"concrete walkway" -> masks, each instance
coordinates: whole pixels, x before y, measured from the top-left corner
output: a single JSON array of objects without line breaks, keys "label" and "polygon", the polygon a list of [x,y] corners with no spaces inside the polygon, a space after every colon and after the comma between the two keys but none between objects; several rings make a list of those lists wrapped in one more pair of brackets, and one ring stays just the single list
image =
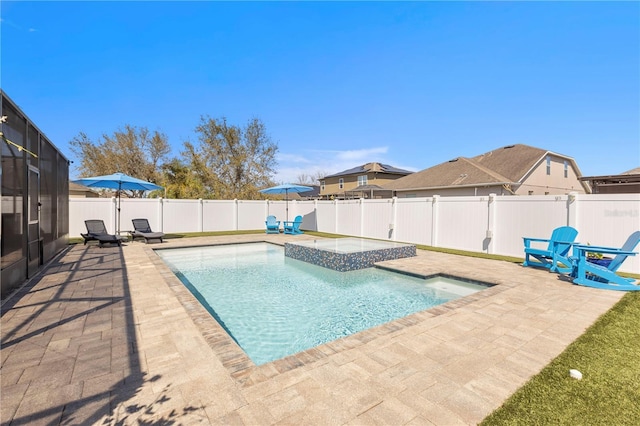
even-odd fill
[{"label": "concrete walkway", "polygon": [[385,262],[385,266],[420,274],[444,273],[498,284],[487,290],[262,366],[255,366],[153,252],[153,248],[252,241],[282,242],[312,236],[242,235],[171,240],[162,244],[129,243],[121,247],[74,246],[51,264],[45,271],[2,305],[1,389],[1,420],[3,425],[109,424],[352,425],[436,425],[477,424],[541,369],[622,297],[623,293],[575,286],[545,271],[509,263],[420,251],[418,257]]}]

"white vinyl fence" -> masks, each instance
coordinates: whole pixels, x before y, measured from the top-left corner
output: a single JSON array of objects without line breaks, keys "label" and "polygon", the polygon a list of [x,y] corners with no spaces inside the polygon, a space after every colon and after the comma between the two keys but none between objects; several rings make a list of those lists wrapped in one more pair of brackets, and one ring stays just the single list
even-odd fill
[{"label": "white vinyl fence", "polygon": [[[572,194],[559,196],[482,196],[373,199],[322,201],[289,201],[287,210],[285,201],[215,200],[140,199],[122,199],[120,232],[131,229],[133,218],[147,218],[153,230],[171,233],[264,229],[266,216],[275,215],[278,220],[292,220],[300,214],[303,218],[301,229],[346,235],[397,241],[478,252],[523,257],[522,236],[548,238],[555,227],[566,225],[572,226],[579,230],[577,241],[601,246],[620,247],[631,233],[640,229],[640,194]],[[117,228],[116,199],[70,198],[70,237],[80,237],[86,219],[103,219],[109,231],[114,233]],[[628,259],[622,266],[621,271],[640,273],[640,255]]]}]

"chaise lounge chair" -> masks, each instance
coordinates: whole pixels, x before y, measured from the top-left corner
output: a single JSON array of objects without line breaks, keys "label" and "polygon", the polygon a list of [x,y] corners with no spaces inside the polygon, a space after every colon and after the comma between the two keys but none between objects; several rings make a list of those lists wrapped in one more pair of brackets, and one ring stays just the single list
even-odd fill
[{"label": "chaise lounge chair", "polygon": [[150,227],[148,220],[144,218],[137,219],[132,219],[134,229],[131,233],[133,242],[137,238],[144,238],[146,244],[151,240],[159,240],[162,244],[165,234],[161,232],[153,232]]},{"label": "chaise lounge chair", "polygon": [[104,243],[114,243],[121,247],[122,238],[113,234],[109,234],[107,231],[103,220],[85,220],[85,224],[87,229],[87,234],[81,234],[84,240],[84,246],[90,241],[98,241],[101,248]]},{"label": "chaise lounge chair", "polygon": [[[568,256],[569,251],[574,242],[578,232],[575,228],[567,226],[555,228],[550,239],[543,239],[523,237],[524,245],[525,260],[523,266],[543,267],[548,269],[552,272],[570,273],[572,269],[572,263]],[[533,248],[531,242],[548,242],[547,248]],[[532,261],[531,257],[538,261]]]},{"label": "chaise lounge chair", "polygon": [[302,222],[302,215],[301,217],[300,215],[295,218],[293,222],[291,221],[285,221],[283,225],[283,230],[284,234],[290,234],[294,235],[298,234],[302,234],[304,233],[301,229],[300,231],[300,226]]},{"label": "chaise lounge chair", "polygon": [[[603,289],[630,291],[640,291],[640,285],[635,284],[635,279],[623,277],[616,273],[617,270],[628,256],[635,256],[637,253],[633,251],[640,241],[640,231],[633,232],[624,244],[621,249],[586,245],[574,245],[574,254],[571,258],[574,268],[572,275],[574,278],[573,282],[580,285]],[[590,262],[588,258],[588,253],[598,253],[611,255],[615,255],[607,267],[596,263]]]},{"label": "chaise lounge chair", "polygon": [[267,219],[265,222],[266,228],[265,232],[268,234],[273,233],[278,233],[279,235],[280,229],[280,221],[277,221],[275,216],[271,215],[269,215],[268,217],[267,215]]}]

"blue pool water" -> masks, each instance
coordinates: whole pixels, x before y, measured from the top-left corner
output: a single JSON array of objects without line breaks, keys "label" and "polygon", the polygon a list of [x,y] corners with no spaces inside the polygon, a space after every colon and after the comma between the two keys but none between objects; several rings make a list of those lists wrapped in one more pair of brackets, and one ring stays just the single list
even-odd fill
[{"label": "blue pool water", "polygon": [[443,278],[425,280],[374,268],[345,272],[339,272],[285,257],[282,247],[267,243],[242,244],[160,250],[156,251],[186,286],[227,331],[256,365],[263,364],[452,300],[486,288],[482,285]]}]

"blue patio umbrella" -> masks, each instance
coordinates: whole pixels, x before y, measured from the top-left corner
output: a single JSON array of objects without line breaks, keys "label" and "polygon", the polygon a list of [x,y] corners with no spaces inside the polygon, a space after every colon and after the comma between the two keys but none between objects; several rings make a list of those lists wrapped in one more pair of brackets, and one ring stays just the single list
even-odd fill
[{"label": "blue patio umbrella", "polygon": [[123,190],[129,190],[150,191],[164,188],[153,183],[129,176],[122,173],[118,172],[110,175],[83,178],[72,181],[74,183],[89,187],[113,189],[117,190],[117,196],[118,200],[117,205],[117,233],[120,234],[120,192]]},{"label": "blue patio umbrella", "polygon": [[314,190],[310,187],[300,185],[287,183],[288,184],[283,184],[272,187],[266,189],[260,190],[261,193],[270,194],[285,194],[286,206],[286,221],[288,221],[288,193],[302,193]]}]

